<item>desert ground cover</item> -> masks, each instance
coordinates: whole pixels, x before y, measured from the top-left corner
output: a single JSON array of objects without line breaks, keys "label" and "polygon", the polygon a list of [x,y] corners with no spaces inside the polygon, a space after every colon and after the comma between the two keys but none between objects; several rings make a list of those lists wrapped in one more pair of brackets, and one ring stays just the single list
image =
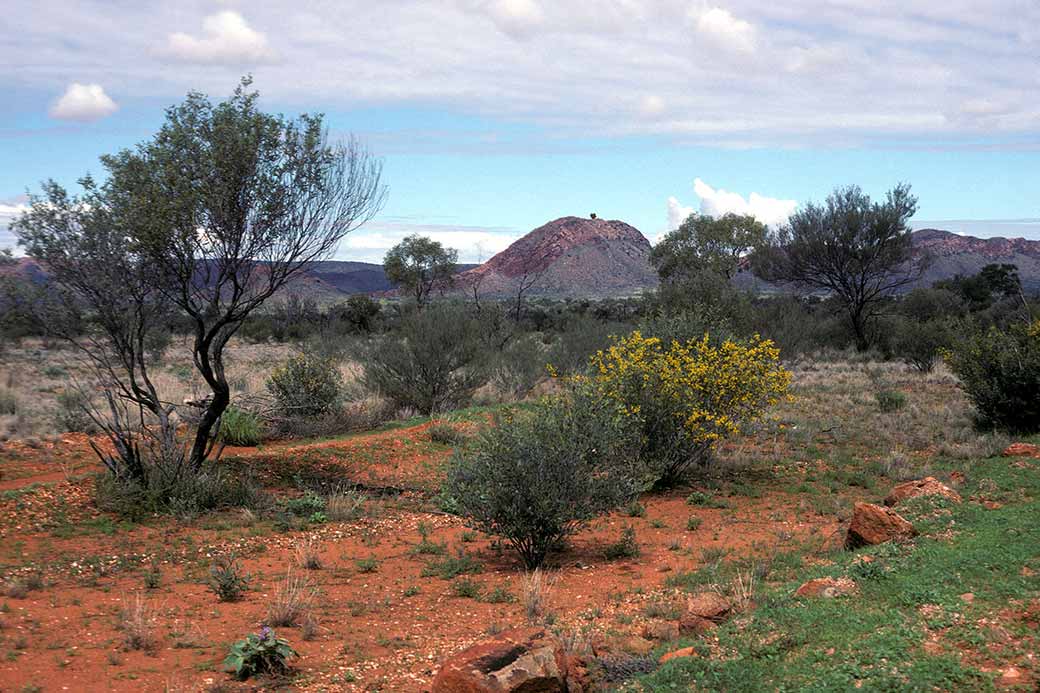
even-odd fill
[{"label": "desert ground cover", "polygon": [[[793,361],[792,395],[749,433],[726,442],[713,466],[683,487],[645,495],[573,537],[540,574],[525,574],[512,551],[442,510],[438,490],[454,448],[467,446],[500,405],[479,406],[440,417],[399,419],[375,429],[324,439],[269,441],[255,448],[227,448],[217,465],[251,478],[271,495],[263,504],[214,513],[130,518],[97,508],[92,487],[100,466],[83,433],[52,434],[55,396],[76,368],[58,351],[31,344],[4,354],[1,376],[18,403],[0,454],[0,690],[250,690],[289,687],[295,690],[426,691],[444,659],[506,628],[535,622],[556,633],[577,652],[610,649],[604,679],[625,690],[985,690],[995,686],[1034,691],[1040,672],[1036,658],[1040,617],[1040,459],[1000,455],[1010,442],[1040,442],[976,432],[956,380],[940,366],[929,375],[859,357],[823,357]],[[879,503],[898,482],[932,475],[961,494],[962,504],[934,497],[916,499],[898,510],[920,533],[912,540],[848,552],[842,547],[854,502]],[[220,669],[229,646],[262,624],[270,625],[300,653],[291,678],[238,684]],[[726,596],[736,615],[706,634],[682,637],[675,625],[688,594],[708,590]],[[236,345],[234,383],[239,395],[259,392],[267,372],[289,352],[286,347]],[[857,592],[837,599],[807,600],[792,596],[802,582],[819,577],[851,578]],[[174,402],[193,395],[186,357],[174,347],[162,372]],[[660,655],[690,646],[693,654],[658,665]]]}]

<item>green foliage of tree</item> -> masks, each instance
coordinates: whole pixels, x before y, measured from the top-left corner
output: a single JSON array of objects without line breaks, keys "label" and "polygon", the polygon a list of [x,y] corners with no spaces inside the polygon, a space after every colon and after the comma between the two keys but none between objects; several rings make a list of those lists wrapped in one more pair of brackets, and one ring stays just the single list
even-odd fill
[{"label": "green foliage of tree", "polygon": [[440,243],[429,238],[413,234],[408,236],[390,250],[384,258],[384,271],[388,279],[415,300],[420,309],[427,303],[434,288],[439,283],[449,283],[454,273],[457,260],[457,250],[447,249]]},{"label": "green foliage of tree", "polygon": [[751,215],[739,215],[730,213],[717,217],[693,213],[677,229],[668,233],[651,251],[650,260],[663,282],[682,284],[701,273],[707,272],[728,280],[737,273],[741,257],[764,244],[768,229]]},{"label": "green foliage of tree", "polygon": [[871,345],[870,324],[879,313],[881,304],[899,289],[917,280],[924,269],[926,258],[913,256],[911,229],[907,223],[917,209],[917,201],[906,184],[900,184],[888,192],[884,202],[875,202],[857,186],[839,188],[830,194],[824,204],[809,203],[794,213],[786,225],[771,233],[765,247],[753,255],[753,265],[759,275],[768,280],[792,283],[810,290],[828,292],[840,300],[858,349],[865,350]]},{"label": "green foliage of tree", "polygon": [[101,158],[108,178],[99,183],[88,177],[81,180],[83,194],[77,198],[53,181],[44,184],[43,194],[31,197],[29,211],[14,225],[21,244],[48,268],[62,309],[71,316],[89,312],[97,329],[82,340],[65,331],[113,388],[107,399],[113,420],[107,430],[118,456],[102,455],[118,475],[128,474],[143,482],[137,438],[150,427],[131,427],[142,418],[159,420],[165,454],[172,454],[175,426],[169,422],[174,406],[161,401],[150,376],[147,353],[157,331],[175,314],[187,321],[192,336],[193,364],[210,391],[187,449],[185,467],[197,473],[214,448],[220,419],[231,399],[224,361],[225,346],[250,315],[313,262],[328,257],[345,235],[376,214],[384,198],[380,165],[353,139],[342,145],[328,142],[321,115],[304,115],[294,120],[262,112],[247,77],[227,100],[214,104],[202,94],[191,92],[183,103],[170,107],[160,131],[134,148]]}]

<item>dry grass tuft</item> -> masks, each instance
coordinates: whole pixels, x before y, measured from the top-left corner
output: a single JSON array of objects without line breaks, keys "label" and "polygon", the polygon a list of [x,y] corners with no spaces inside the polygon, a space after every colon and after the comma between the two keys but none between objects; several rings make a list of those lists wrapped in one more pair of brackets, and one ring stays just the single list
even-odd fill
[{"label": "dry grass tuft", "polygon": [[324,566],[320,555],[321,543],[317,538],[312,536],[300,540],[297,544],[295,550],[295,556],[296,564],[300,567],[309,570],[319,570]]},{"label": "dry grass tuft", "polygon": [[525,574],[522,585],[521,594],[521,601],[524,607],[526,618],[531,622],[535,622],[548,615],[550,597],[557,580],[556,576],[547,577],[545,573],[539,568]]},{"label": "dry grass tuft", "polygon": [[132,650],[152,651],[158,647],[159,642],[156,633],[156,625],[157,615],[156,610],[147,603],[139,593],[133,598],[124,598],[118,614],[118,629],[124,633],[124,645],[126,649]]},{"label": "dry grass tuft", "polygon": [[307,580],[294,574],[291,565],[287,570],[285,577],[269,603],[265,623],[270,626],[279,627],[293,626],[301,623],[307,615],[310,609],[313,593],[308,584]]}]

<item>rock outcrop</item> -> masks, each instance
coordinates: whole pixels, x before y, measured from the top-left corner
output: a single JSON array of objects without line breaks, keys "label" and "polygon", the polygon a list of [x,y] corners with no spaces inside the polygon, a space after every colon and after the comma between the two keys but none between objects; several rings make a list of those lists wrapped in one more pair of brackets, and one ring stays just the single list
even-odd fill
[{"label": "rock outcrop", "polygon": [[896,540],[904,540],[918,535],[912,524],[889,508],[868,503],[856,503],[854,507],[851,521],[846,535],[845,544],[846,548],[853,549],[869,545],[874,545]]}]

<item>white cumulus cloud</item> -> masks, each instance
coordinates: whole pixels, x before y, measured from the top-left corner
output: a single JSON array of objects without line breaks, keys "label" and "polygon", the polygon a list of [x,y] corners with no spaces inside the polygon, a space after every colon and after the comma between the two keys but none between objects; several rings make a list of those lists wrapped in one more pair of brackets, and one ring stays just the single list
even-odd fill
[{"label": "white cumulus cloud", "polygon": [[[751,215],[763,224],[774,226],[784,224],[797,207],[797,201],[769,197],[753,192],[746,198],[742,194],[714,188],[697,177],[694,182],[694,191],[700,199],[699,213],[715,217],[730,213]],[[668,202],[668,222],[670,230],[676,228],[688,215],[694,211],[693,207],[684,206],[674,197],[669,197]]]},{"label": "white cumulus cloud", "polygon": [[101,85],[74,83],[68,86],[64,93],[51,107],[49,113],[51,117],[56,119],[86,122],[97,120],[111,115],[118,109],[118,105],[105,92]]},{"label": "white cumulus cloud", "polygon": [[168,37],[166,49],[167,54],[178,60],[194,63],[227,64],[271,62],[277,57],[270,45],[265,34],[252,28],[238,12],[226,10],[204,18],[202,27],[204,33],[200,38],[181,32],[172,33]]},{"label": "white cumulus cloud", "polygon": [[754,52],[756,43],[756,30],[752,24],[736,17],[727,10],[717,7],[705,9],[692,9],[689,15],[699,35],[725,49],[742,53],[749,53]]}]

